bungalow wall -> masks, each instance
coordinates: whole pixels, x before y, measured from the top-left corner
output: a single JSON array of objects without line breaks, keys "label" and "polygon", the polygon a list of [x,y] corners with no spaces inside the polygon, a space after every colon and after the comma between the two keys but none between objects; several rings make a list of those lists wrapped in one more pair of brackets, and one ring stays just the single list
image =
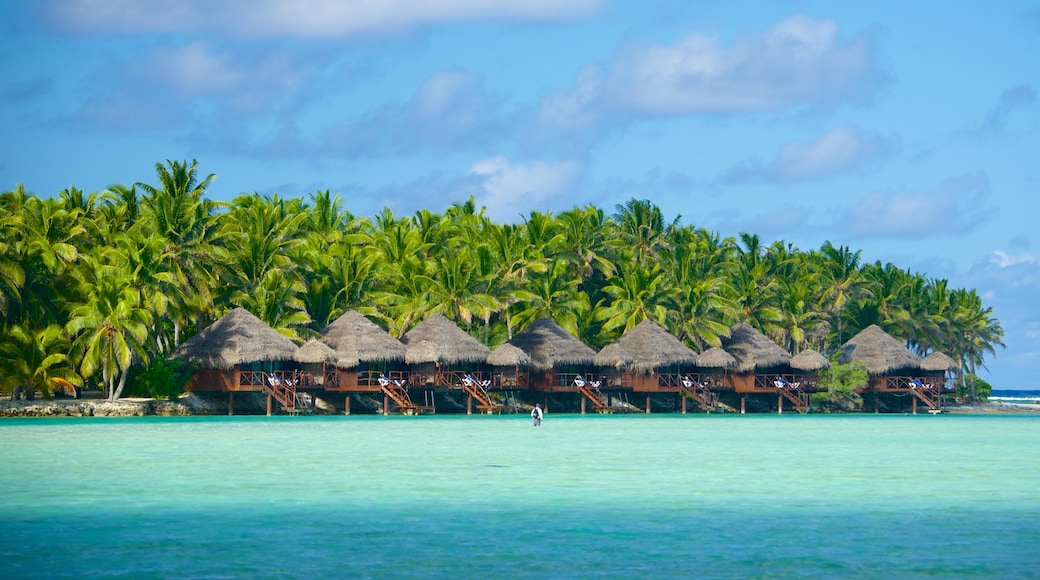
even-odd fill
[{"label": "bungalow wall", "polygon": [[252,388],[244,389],[240,387],[239,380],[239,371],[237,367],[229,370],[207,369],[197,369],[192,375],[188,388],[189,391],[225,391],[256,390]]}]

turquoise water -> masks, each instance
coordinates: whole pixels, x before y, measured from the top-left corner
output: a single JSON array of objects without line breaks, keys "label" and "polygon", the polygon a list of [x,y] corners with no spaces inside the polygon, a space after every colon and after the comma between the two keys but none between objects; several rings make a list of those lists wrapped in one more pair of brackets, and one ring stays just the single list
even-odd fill
[{"label": "turquoise water", "polygon": [[668,577],[862,577],[888,573],[901,577],[1036,577],[1040,568],[1040,416],[561,416],[549,415],[537,430],[526,417],[273,417],[18,419],[0,421],[0,573],[3,577],[226,578],[257,577]]}]

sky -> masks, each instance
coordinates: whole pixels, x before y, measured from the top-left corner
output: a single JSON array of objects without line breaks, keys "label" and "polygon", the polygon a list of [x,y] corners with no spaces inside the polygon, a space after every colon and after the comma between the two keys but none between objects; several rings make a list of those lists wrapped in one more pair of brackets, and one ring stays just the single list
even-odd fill
[{"label": "sky", "polygon": [[0,187],[9,191],[19,185],[45,198],[73,186],[91,193],[115,184],[155,183],[155,163],[197,159],[201,175],[216,174],[208,197],[226,201],[246,192],[302,199],[321,189],[340,194],[354,215],[372,215],[386,206],[402,217],[423,208],[438,212],[471,196],[497,222],[519,222],[532,211],[556,212],[592,203],[609,213],[631,198],[652,200],[670,218],[733,237],[745,231],[810,250],[827,242],[861,251],[863,262],[881,261],[979,291],[1003,326],[1007,348],[998,350],[981,375],[998,389],[1040,389],[1040,232],[1040,0],[893,1],[497,0],[6,0],[0,23],[0,128]]}]

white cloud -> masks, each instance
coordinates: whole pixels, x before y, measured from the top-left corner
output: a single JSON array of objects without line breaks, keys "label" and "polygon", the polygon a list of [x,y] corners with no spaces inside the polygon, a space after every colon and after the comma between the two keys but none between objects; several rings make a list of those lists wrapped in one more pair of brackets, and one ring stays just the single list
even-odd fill
[{"label": "white cloud", "polygon": [[935,191],[925,192],[903,191],[870,193],[842,213],[832,225],[834,230],[867,237],[911,238],[916,239],[963,234],[989,219],[994,209],[986,203],[989,193],[989,181],[984,174],[970,174],[944,181]]},{"label": "white cloud", "polygon": [[47,19],[59,27],[99,34],[115,32],[193,32],[216,31],[243,36],[274,37],[309,37],[340,38],[386,32],[407,31],[426,26],[465,21],[550,21],[569,20],[585,16],[599,9],[600,0],[570,0],[566,2],[551,0],[224,0],[217,2],[210,0],[52,0],[42,9]]},{"label": "white cloud", "polygon": [[486,207],[489,216],[495,219],[510,221],[532,210],[545,210],[566,205],[571,198],[562,198],[578,177],[581,169],[579,164],[567,161],[551,163],[538,161],[529,163],[512,163],[502,155],[477,161],[469,170],[469,176],[477,181],[481,191],[476,198],[477,203]]},{"label": "white cloud", "polygon": [[583,105],[599,114],[614,112],[653,115],[678,115],[746,112],[802,105],[830,105],[844,100],[868,98],[883,79],[874,62],[869,41],[862,37],[849,41],[839,40],[837,23],[798,15],[782,21],[761,35],[743,39],[730,46],[724,46],[715,38],[699,33],[692,34],[671,45],[655,44],[632,45],[622,50],[602,72],[583,71],[571,93],[550,97],[543,106],[543,119],[560,118],[559,112],[573,112],[577,105]]},{"label": "white cloud", "polygon": [[889,146],[883,139],[874,135],[863,134],[850,127],[840,127],[827,132],[814,141],[807,143],[793,141],[783,146],[771,162],[764,164],[754,159],[729,170],[723,180],[730,183],[750,183],[759,182],[782,183],[798,182],[827,177],[854,169],[885,154]]},{"label": "white cloud", "polygon": [[1006,268],[1023,264],[1040,264],[1040,256],[1028,252],[1013,256],[1002,250],[999,249],[992,252],[989,257],[989,262],[1002,268]]}]

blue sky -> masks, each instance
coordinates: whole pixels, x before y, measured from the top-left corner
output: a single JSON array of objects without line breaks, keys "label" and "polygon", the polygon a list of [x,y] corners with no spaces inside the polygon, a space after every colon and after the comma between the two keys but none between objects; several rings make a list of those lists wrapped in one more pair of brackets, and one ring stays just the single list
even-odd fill
[{"label": "blue sky", "polygon": [[632,197],[652,199],[671,217],[730,236],[746,231],[811,250],[826,241],[863,250],[863,260],[889,262],[980,291],[1004,326],[1008,348],[990,361],[988,378],[998,388],[1040,388],[1040,235],[1036,231],[1040,185],[1040,1],[890,2],[761,1],[425,0],[9,0],[0,19],[0,116],[5,138],[0,148],[0,188],[20,185],[44,197],[71,186],[90,191],[141,181],[153,183],[155,162],[198,158],[202,173],[217,173],[209,195],[226,201],[245,191],[301,198],[319,189],[342,193],[353,213],[366,216],[388,206],[402,216],[423,208],[439,211],[472,195],[496,221],[519,221],[529,210],[558,211],[590,203],[608,210]]}]

